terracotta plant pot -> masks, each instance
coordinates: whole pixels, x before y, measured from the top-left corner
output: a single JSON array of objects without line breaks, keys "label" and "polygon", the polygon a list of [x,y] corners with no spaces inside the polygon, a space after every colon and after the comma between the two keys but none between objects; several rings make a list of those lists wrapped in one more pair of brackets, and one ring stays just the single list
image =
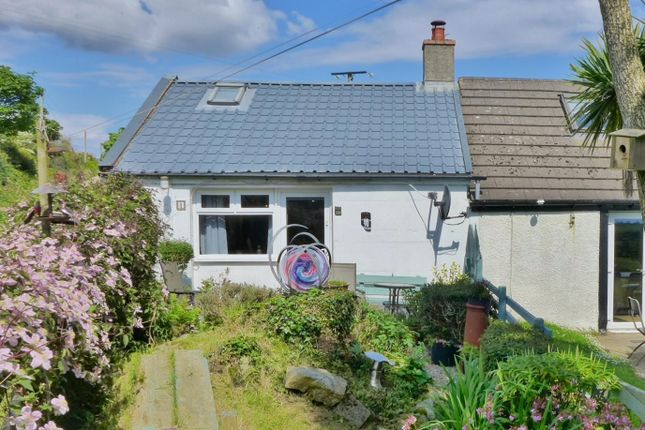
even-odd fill
[{"label": "terracotta plant pot", "polygon": [[431,349],[431,357],[433,364],[441,365],[449,367],[455,366],[456,356],[459,351],[459,346],[453,343],[447,342],[435,342]]},{"label": "terracotta plant pot", "polygon": [[476,347],[480,347],[480,339],[484,332],[488,326],[488,314],[486,305],[475,303],[466,303],[466,318],[464,336],[464,344],[468,344]]}]

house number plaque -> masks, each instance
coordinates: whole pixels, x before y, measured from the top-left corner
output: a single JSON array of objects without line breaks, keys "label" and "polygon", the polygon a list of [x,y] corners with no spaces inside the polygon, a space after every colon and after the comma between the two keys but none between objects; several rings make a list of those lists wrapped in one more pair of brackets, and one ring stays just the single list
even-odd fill
[{"label": "house number plaque", "polygon": [[176,210],[179,211],[185,211],[186,209],[186,201],[184,200],[177,200],[176,203]]}]

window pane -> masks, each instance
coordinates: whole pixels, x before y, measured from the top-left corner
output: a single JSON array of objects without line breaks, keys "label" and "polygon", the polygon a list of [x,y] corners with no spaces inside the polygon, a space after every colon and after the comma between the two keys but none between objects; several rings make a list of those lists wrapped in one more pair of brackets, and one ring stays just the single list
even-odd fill
[{"label": "window pane", "polygon": [[230,208],[230,199],[229,195],[201,195],[201,208]]},{"label": "window pane", "polygon": [[272,215],[199,215],[200,241],[200,254],[266,254],[271,229]]},{"label": "window pane", "polygon": [[293,237],[297,234],[304,231],[313,234],[323,244],[325,240],[324,233],[324,198],[320,197],[312,198],[287,198],[287,224],[300,224],[308,227],[308,230],[297,228],[289,228],[287,234],[288,243],[299,244],[307,244],[312,242],[311,238],[305,236],[301,236],[297,238],[292,242]]},{"label": "window pane", "polygon": [[238,94],[242,87],[236,87],[222,86],[217,88],[214,95],[210,101],[214,103],[235,103],[237,100]]},{"label": "window pane", "polygon": [[615,233],[614,240],[614,263],[613,320],[617,322],[631,322],[628,297],[633,297],[639,300],[642,296],[643,264],[643,227],[641,223],[634,223],[617,221],[614,226]]},{"label": "window pane", "polygon": [[269,208],[269,195],[241,195],[241,208]]}]

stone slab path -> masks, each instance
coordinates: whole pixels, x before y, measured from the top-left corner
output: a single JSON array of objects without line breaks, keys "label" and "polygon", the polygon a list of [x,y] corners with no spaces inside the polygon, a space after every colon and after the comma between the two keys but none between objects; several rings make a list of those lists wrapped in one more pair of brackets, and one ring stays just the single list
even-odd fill
[{"label": "stone slab path", "polygon": [[132,430],[218,430],[218,422],[207,360],[199,350],[181,350],[175,351],[160,351],[142,357],[141,370],[143,377],[143,384],[137,395],[132,421]]}]

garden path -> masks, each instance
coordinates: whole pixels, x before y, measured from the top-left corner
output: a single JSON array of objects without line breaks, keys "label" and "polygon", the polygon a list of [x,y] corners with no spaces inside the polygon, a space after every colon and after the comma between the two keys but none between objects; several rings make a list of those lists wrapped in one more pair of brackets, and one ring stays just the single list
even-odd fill
[{"label": "garden path", "polygon": [[[598,335],[597,340],[604,349],[613,354],[621,358],[626,358],[639,343],[645,341],[645,337],[639,333],[625,332],[606,332],[608,333]],[[645,344],[628,360],[634,365],[636,371],[641,377],[645,377]]]}]

